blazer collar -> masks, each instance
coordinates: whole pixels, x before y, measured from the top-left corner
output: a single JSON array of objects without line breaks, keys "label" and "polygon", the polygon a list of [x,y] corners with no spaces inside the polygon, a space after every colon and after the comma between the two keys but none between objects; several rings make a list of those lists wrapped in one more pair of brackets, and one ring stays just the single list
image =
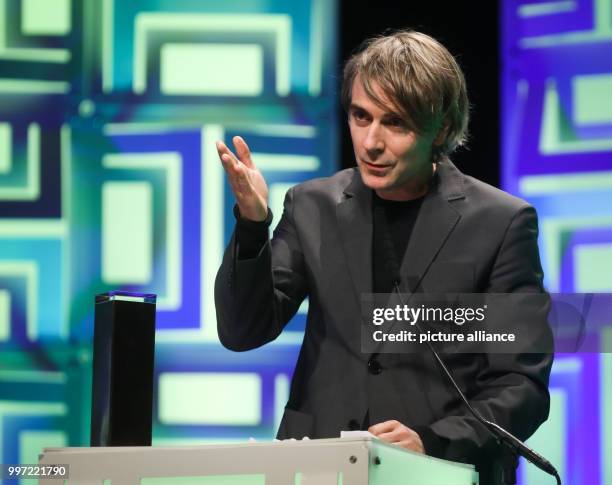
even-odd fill
[{"label": "blazer collar", "polygon": [[464,175],[447,159],[445,160],[437,164],[436,174],[433,183],[425,197],[414,225],[408,245],[400,266],[401,288],[404,292],[412,293],[418,288],[427,271],[461,218],[461,214],[453,202],[465,198],[463,186]]},{"label": "blazer collar", "polygon": [[[464,175],[446,158],[438,164],[433,183],[423,202],[413,229],[409,243],[400,266],[401,286],[402,291],[411,293],[415,291],[432,263],[461,217],[460,213],[453,205],[454,201],[465,198],[463,183]],[[372,190],[363,184],[359,171],[355,169],[349,182],[343,191],[345,197],[336,205],[336,215],[348,267],[359,302],[361,293],[372,293]]]},{"label": "blazer collar", "polygon": [[336,216],[342,242],[349,270],[360,305],[360,294],[365,293],[372,293],[372,190],[363,184],[359,170],[354,168],[351,179],[343,191],[344,197],[336,207]]}]

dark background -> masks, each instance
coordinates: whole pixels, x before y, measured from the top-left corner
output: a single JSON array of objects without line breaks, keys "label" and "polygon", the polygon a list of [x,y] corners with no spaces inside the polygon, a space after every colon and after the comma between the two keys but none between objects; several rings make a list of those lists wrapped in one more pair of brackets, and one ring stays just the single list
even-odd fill
[{"label": "dark background", "polygon": [[[383,0],[372,1],[358,0],[341,0],[339,16],[340,48],[341,69],[351,53],[367,38],[381,34],[387,29],[411,28],[432,36],[444,44],[456,58],[465,73],[471,107],[469,130],[470,135],[467,148],[460,148],[450,158],[464,172],[498,187],[500,182],[499,111],[499,35],[498,2],[493,0],[478,3],[427,1],[419,2]],[[355,166],[353,151],[344,111],[340,111],[342,134],[341,154],[342,168]],[[341,82],[340,76],[338,90]]]}]

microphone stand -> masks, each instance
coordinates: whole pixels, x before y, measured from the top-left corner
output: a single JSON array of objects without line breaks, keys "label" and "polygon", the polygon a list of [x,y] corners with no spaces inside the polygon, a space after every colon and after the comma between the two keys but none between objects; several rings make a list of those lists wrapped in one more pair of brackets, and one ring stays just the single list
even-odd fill
[{"label": "microphone stand", "polygon": [[[495,423],[486,419],[475,409],[471,405],[437,352],[428,340],[425,340],[427,346],[445,375],[452,385],[460,398],[467,407],[470,412],[480,423],[484,425],[488,432],[496,438],[497,442],[506,445],[515,456],[522,456],[537,467],[549,474],[555,477],[557,485],[561,485],[561,479],[555,467],[546,459],[526,445],[520,440],[502,427]],[[504,484],[512,485],[515,484],[515,473],[511,466],[503,466]],[[401,304],[405,305],[399,285],[400,279],[396,277],[393,280],[393,286],[398,295]],[[425,334],[419,323],[415,321],[415,326],[420,333]]]}]

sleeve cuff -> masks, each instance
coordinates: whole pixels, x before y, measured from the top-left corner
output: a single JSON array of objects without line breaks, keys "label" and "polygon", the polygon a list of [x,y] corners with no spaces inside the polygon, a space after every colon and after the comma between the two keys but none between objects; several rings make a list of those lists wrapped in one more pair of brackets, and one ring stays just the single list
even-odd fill
[{"label": "sleeve cuff", "polygon": [[243,260],[256,258],[259,253],[268,240],[268,229],[272,221],[272,212],[268,207],[268,212],[265,221],[253,221],[242,218],[237,205],[235,205],[233,211],[236,221],[236,234],[237,256],[237,260]]},{"label": "sleeve cuff", "polygon": [[241,215],[237,204],[235,204],[233,208],[233,213],[238,225],[248,229],[254,230],[263,228],[267,229],[270,225],[273,219],[273,215],[271,210],[268,206],[268,210],[266,218],[264,221],[252,221],[248,219],[243,218]]},{"label": "sleeve cuff", "polygon": [[420,437],[427,455],[439,458],[444,458],[449,443],[448,439],[440,437],[432,431],[430,427],[426,426],[412,426],[412,428]]}]

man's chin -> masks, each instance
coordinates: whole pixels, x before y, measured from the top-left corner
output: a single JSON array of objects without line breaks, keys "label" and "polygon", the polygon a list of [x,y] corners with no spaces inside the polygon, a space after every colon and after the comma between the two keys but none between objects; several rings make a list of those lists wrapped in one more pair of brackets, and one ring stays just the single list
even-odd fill
[{"label": "man's chin", "polygon": [[390,180],[385,176],[378,176],[366,173],[362,170],[360,170],[362,180],[364,184],[369,188],[373,190],[383,190],[387,189],[392,188],[392,184]]}]

